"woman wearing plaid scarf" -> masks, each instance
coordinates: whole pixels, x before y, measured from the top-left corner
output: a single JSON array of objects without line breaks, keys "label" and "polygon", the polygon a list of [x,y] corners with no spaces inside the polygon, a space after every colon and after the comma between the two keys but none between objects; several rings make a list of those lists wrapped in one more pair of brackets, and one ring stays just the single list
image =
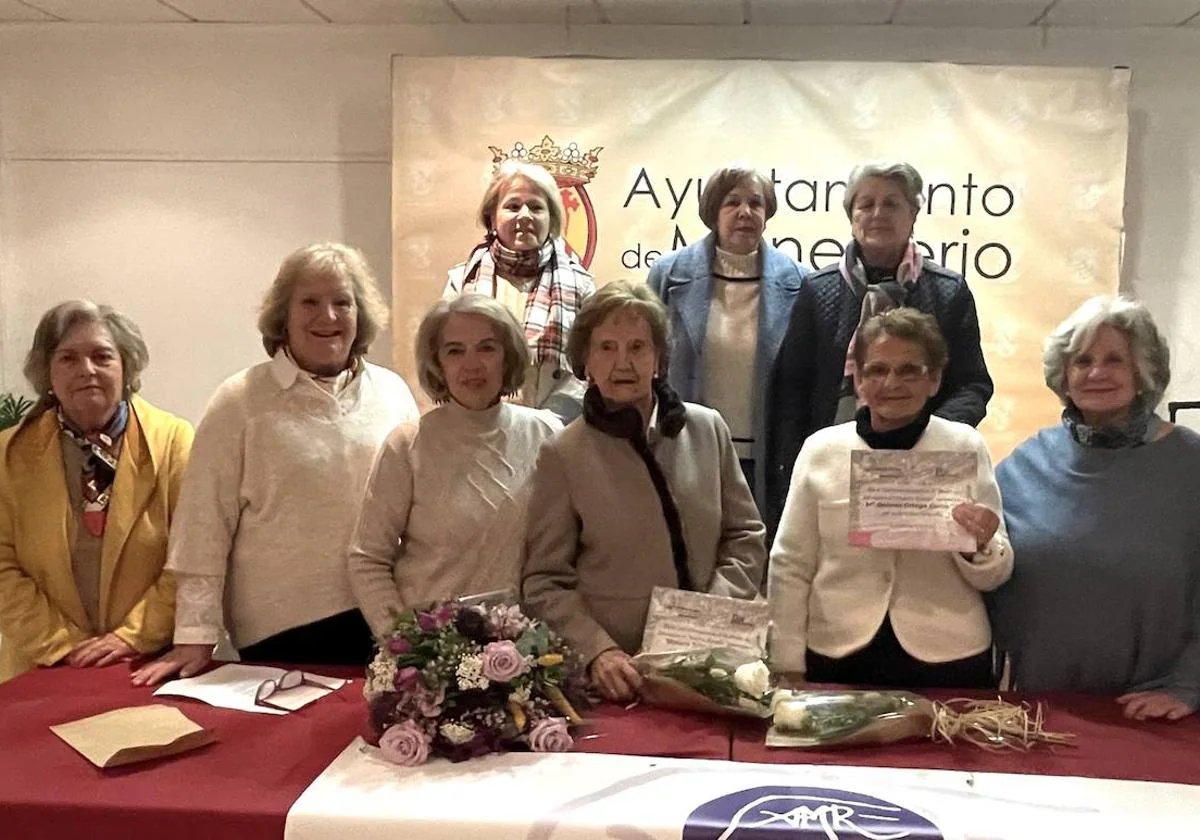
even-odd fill
[{"label": "woman wearing plaid scarf", "polygon": [[566,337],[583,300],[595,290],[593,278],[571,253],[562,235],[565,214],[556,182],[543,167],[508,160],[498,168],[480,204],[477,218],[487,233],[464,262],[450,270],[444,297],[470,292],[488,295],[504,303],[522,324],[532,363],[517,401],[525,405],[550,410],[566,424],[579,415],[585,386],[573,376],[566,352]]},{"label": "woman wearing plaid scarf", "polygon": [[53,307],[40,319],[23,371],[40,399],[26,420],[0,437],[0,681],[36,667],[65,663],[73,667],[105,666],[154,651],[169,643],[174,621],[174,582],[164,570],[168,534],[193,438],[190,424],[150,405],[136,395],[149,355],[137,325],[109,307],[75,299]]}]

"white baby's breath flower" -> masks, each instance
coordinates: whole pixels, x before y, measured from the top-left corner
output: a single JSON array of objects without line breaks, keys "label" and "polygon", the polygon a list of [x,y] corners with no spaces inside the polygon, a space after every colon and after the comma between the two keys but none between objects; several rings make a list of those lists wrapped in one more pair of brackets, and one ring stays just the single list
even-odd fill
[{"label": "white baby's breath flower", "polygon": [[440,734],[448,740],[451,744],[460,745],[468,742],[474,737],[475,733],[473,728],[463,724],[452,722],[442,723],[439,729]]},{"label": "white baby's breath flower", "polygon": [[395,659],[386,653],[381,651],[370,664],[367,679],[364,683],[363,691],[365,699],[370,700],[384,693],[394,690],[397,668]]},{"label": "white baby's breath flower", "polygon": [[527,685],[511,692],[508,697],[508,700],[522,705],[526,704],[529,700],[531,695],[530,687]]},{"label": "white baby's breath flower", "polygon": [[456,669],[457,682],[461,690],[487,689],[491,683],[482,673],[482,656],[478,654],[467,654],[462,656]]},{"label": "white baby's breath flower", "polygon": [[770,670],[762,660],[757,660],[741,665],[735,670],[733,678],[735,686],[742,692],[755,698],[763,697],[770,689]]}]

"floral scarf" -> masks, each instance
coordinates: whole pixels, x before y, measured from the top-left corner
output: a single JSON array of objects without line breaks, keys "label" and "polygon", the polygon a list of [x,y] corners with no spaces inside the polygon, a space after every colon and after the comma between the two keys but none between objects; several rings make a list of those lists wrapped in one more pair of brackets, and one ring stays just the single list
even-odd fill
[{"label": "floral scarf", "polygon": [[866,266],[861,257],[861,248],[855,239],[845,249],[839,268],[843,279],[861,302],[859,321],[848,345],[844,363],[844,374],[835,423],[844,422],[854,418],[858,403],[854,385],[855,363],[854,354],[858,329],[872,316],[905,305],[908,295],[923,271],[923,257],[911,238],[894,273],[875,271]]},{"label": "floral scarf", "polygon": [[62,434],[84,452],[84,467],[81,475],[83,508],[82,515],[83,524],[93,536],[99,537],[104,534],[111,495],[111,489],[115,479],[118,459],[128,421],[128,403],[124,400],[119,403],[112,419],[103,430],[86,435],[67,419],[60,405],[56,411]]}]

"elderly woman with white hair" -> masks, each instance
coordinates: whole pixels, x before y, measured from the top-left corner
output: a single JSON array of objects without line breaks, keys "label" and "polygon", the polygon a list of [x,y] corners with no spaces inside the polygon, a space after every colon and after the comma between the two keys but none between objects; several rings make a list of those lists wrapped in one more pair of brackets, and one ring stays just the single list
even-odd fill
[{"label": "elderly woman with white hair", "polygon": [[418,425],[401,425],[390,434],[381,449],[368,484],[349,554],[349,577],[359,604],[377,637],[388,633],[399,611],[458,596],[520,587],[528,482],[540,445],[563,427],[552,413],[501,401],[502,396],[520,391],[529,363],[521,326],[507,308],[489,296],[469,294],[436,302],[420,322],[414,347],[421,386],[438,407],[423,416]]},{"label": "elderly woman with white hair", "polygon": [[847,180],[843,204],[854,235],[838,263],[809,275],[797,296],[770,383],[765,425],[765,516],[769,529],[779,521],[795,460],[806,438],[817,430],[853,419],[859,403],[854,384],[854,334],[872,315],[905,305],[934,316],[950,351],[939,389],[926,408],[934,415],[976,427],[984,417],[993,388],[980,345],[980,333],[974,298],[962,276],[925,258],[913,238],[914,225],[923,201],[923,181],[918,171],[909,163],[867,163],[855,167]]},{"label": "elderly woman with white hair", "polygon": [[718,410],[730,428],[741,465],[760,505],[762,500],[756,464],[761,462],[763,398],[795,298],[808,271],[763,238],[766,222],[776,214],[777,201],[771,177],[745,164],[734,163],[717,170],[706,180],[699,201],[699,216],[711,233],[703,239],[655,261],[646,282],[669,308],[672,330],[670,384],[683,400],[699,403]]},{"label": "elderly woman with white hair", "polygon": [[1130,719],[1179,719],[1200,708],[1200,520],[1195,507],[1200,494],[1200,435],[1161,420],[1154,412],[1169,382],[1169,350],[1143,304],[1117,298],[1095,298],[1084,303],[1045,342],[1045,382],[1065,404],[1062,423],[1041,431],[1020,445],[996,470],[1016,562],[1012,579],[992,595],[991,614],[998,647],[1010,657],[1012,687],[1032,692],[1064,690],[1115,694]]},{"label": "elderly woman with white hair", "polygon": [[150,355],[137,325],[110,307],[74,299],[50,308],[39,321],[23,370],[39,399],[24,422],[0,435],[0,677],[0,682],[35,667],[64,663],[73,667],[106,666],[157,651],[169,643],[174,619],[174,580],[164,571],[168,538],[193,437],[189,423],[153,406],[137,395]]},{"label": "elderly woman with white hair", "polygon": [[149,684],[177,672],[187,677],[207,666],[224,625],[243,660],[299,664],[365,664],[372,652],[373,637],[359,610],[346,571],[346,552],[372,463],[383,440],[399,423],[417,421],[417,407],[405,382],[393,372],[365,361],[369,346],[386,325],[387,311],[365,258],[359,251],[334,242],[299,249],[284,260],[262,305],[258,325],[269,360],[234,375],[219,387],[201,420],[171,539],[167,566],[178,578],[174,650],[136,672],[135,683]]},{"label": "elderly woman with white hair", "polygon": [[563,236],[565,213],[555,179],[541,166],[508,160],[497,168],[477,210],[477,219],[486,232],[484,240],[475,246],[465,261],[450,270],[444,297],[471,291],[493,297],[508,308],[522,325],[531,361],[517,400],[526,406],[551,410],[566,423],[580,414],[584,387],[573,375],[566,351],[567,334],[584,299],[596,289],[593,279],[571,252]]}]

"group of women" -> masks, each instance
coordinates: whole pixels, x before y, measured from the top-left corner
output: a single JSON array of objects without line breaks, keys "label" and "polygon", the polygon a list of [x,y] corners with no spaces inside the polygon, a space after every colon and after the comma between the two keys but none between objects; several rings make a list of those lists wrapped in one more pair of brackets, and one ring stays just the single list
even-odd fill
[{"label": "group of women", "polygon": [[[231,377],[216,392],[197,431],[135,395],[149,355],[135,325],[109,308],[74,300],[48,311],[37,328],[25,371],[40,400],[28,419],[0,438],[0,680],[39,665],[95,666],[130,660],[137,685],[201,671],[224,629],[244,659],[296,663],[362,663],[399,610],[466,594],[510,588],[575,647],[601,694],[618,701],[639,692],[636,653],[653,586],[770,600],[773,666],[782,680],[905,686],[994,687],[1002,659],[1013,687],[1112,692],[1132,718],[1181,718],[1200,706],[1200,521],[1187,507],[1200,480],[1200,437],[1155,415],[1169,378],[1167,348],[1143,305],[1120,299],[1091,300],[1045,342],[1046,383],[1064,402],[1063,422],[1027,441],[994,470],[976,426],[991,394],[973,298],[963,278],[927,259],[913,240],[923,181],[909,164],[865,164],[849,175],[844,204],[853,234],[838,265],[811,274],[767,243],[763,230],[777,208],[772,181],[748,166],[726,166],[707,180],[698,205],[710,236],[655,263],[646,282],[613,281],[598,289],[561,238],[564,214],[555,181],[539,168],[512,162],[500,166],[478,210],[486,238],[450,274],[445,295],[422,318],[415,347],[419,384],[437,407],[420,417],[405,382],[364,358],[387,319],[369,268],[357,250],[329,243],[304,248],[284,260],[258,319],[268,360]],[[886,550],[849,544],[850,452],[864,448],[971,452],[978,467],[968,500],[952,511],[973,552]]]}]

